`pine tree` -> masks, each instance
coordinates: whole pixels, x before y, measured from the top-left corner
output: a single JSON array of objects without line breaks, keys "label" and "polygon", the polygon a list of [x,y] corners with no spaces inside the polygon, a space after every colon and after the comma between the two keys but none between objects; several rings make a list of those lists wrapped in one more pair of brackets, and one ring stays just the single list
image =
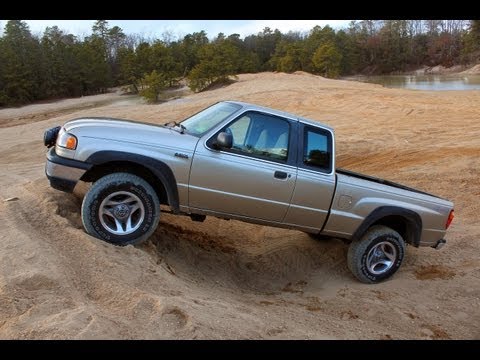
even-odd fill
[{"label": "pine tree", "polygon": [[9,20],[5,26],[4,35],[2,39],[2,50],[0,56],[0,60],[2,69],[3,85],[0,96],[6,104],[18,105],[34,101],[42,97],[40,86],[42,83],[42,73],[40,70],[42,57],[38,41],[31,34],[27,24],[20,20]]},{"label": "pine tree", "polygon": [[315,70],[319,73],[327,77],[331,78],[335,78],[339,76],[341,67],[342,54],[338,50],[333,42],[328,42],[317,49],[313,56],[312,60]]},{"label": "pine tree", "polygon": [[167,79],[163,75],[159,73],[154,69],[150,74],[145,75],[143,81],[146,87],[139,94],[144,97],[149,103],[154,103],[158,102],[161,91],[167,87],[168,83]]}]

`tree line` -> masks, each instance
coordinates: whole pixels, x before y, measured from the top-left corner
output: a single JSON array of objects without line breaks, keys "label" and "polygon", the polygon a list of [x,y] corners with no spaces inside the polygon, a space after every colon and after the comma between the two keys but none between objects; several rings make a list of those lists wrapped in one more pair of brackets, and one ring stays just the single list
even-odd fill
[{"label": "tree line", "polygon": [[151,101],[155,101],[162,90],[177,84],[179,80],[186,78],[191,89],[197,92],[206,89],[213,84],[226,81],[237,74],[267,71],[294,72],[299,70],[332,78],[355,74],[383,74],[408,71],[423,66],[473,64],[480,61],[480,20],[372,20],[352,21],[346,29],[334,30],[328,25],[324,27],[316,26],[308,32],[294,32],[282,33],[277,29],[266,28],[261,32],[241,38],[238,34],[227,35],[220,33],[210,41],[205,31],[195,32],[173,41],[169,33],[164,33],[161,39],[149,39],[137,34],[126,35],[118,26],[110,27],[106,20],[98,20],[93,24],[91,34],[82,37],[67,33],[56,26],[47,27],[41,36],[32,34],[27,24],[20,20],[10,20],[5,25],[3,34],[0,38],[0,106],[15,106],[40,100],[96,94],[104,92],[112,86],[128,86],[132,92],[141,94]]}]

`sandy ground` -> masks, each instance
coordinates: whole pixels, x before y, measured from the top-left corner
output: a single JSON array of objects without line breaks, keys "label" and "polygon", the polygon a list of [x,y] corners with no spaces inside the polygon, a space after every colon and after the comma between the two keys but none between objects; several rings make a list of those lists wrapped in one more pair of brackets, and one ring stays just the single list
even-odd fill
[{"label": "sandy ground", "polygon": [[116,88],[109,92],[104,94],[89,96],[84,96],[77,98],[71,98],[54,101],[47,101],[33,104],[21,107],[0,109],[0,128],[9,127],[22,124],[29,124],[33,122],[39,121],[55,117],[59,115],[72,113],[81,109],[93,108],[114,103],[118,105],[121,104],[143,103],[142,99],[138,97],[130,95],[122,95],[122,89]]},{"label": "sandy ground", "polygon": [[[480,339],[480,138],[480,91],[443,91],[433,92],[384,88],[378,85],[325,79],[303,73],[287,74],[262,73],[239,76],[239,81],[229,86],[157,105],[144,105],[133,98],[75,110],[70,108],[20,109],[0,111],[0,223],[0,339],[127,339],[134,338],[157,339]],[[45,152],[42,142],[43,130],[72,118],[87,115],[112,116],[160,123],[180,119],[214,102],[226,99],[247,101],[291,112],[325,122],[337,130],[337,165],[415,187],[455,201],[456,217],[447,237],[448,245],[441,250],[408,247],[404,264],[391,280],[375,285],[362,284],[353,278],[346,266],[347,245],[335,240],[319,242],[300,232],[284,230],[210,218],[203,223],[192,222],[189,218],[163,214],[158,230],[148,242],[137,247],[116,247],[86,235],[81,226],[80,205],[88,185],[80,184],[71,195],[51,189],[44,174]],[[55,115],[42,118],[43,113]],[[1,201],[13,197],[18,200]]]}]

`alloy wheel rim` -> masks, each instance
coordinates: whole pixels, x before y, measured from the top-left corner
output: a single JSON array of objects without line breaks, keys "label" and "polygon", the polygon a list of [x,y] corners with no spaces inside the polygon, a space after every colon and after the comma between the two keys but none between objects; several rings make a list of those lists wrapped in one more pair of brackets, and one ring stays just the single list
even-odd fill
[{"label": "alloy wheel rim", "polygon": [[130,192],[124,191],[118,191],[107,196],[100,205],[99,212],[99,218],[102,225],[107,231],[115,235],[127,235],[136,231],[142,224],[145,217],[145,208],[140,198],[136,195]]},{"label": "alloy wheel rim", "polygon": [[397,258],[397,250],[393,244],[386,241],[382,241],[371,248],[367,256],[367,268],[372,274],[379,275],[383,274],[390,270],[395,262]]}]

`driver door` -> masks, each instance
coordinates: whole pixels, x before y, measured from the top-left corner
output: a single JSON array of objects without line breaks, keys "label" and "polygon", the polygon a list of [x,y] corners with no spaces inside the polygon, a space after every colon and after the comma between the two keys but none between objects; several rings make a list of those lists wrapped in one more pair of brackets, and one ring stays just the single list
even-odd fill
[{"label": "driver door", "polygon": [[[296,151],[290,151],[297,123],[289,119],[255,111],[249,111],[240,116],[204,142],[199,144],[193,158],[189,186],[189,207],[196,208],[222,214],[230,214],[242,217],[252,218],[275,222],[281,222],[284,218],[289,206],[295,184],[297,173],[295,162]],[[212,147],[217,134],[222,131],[230,132],[233,136],[233,148],[216,150]]]}]

